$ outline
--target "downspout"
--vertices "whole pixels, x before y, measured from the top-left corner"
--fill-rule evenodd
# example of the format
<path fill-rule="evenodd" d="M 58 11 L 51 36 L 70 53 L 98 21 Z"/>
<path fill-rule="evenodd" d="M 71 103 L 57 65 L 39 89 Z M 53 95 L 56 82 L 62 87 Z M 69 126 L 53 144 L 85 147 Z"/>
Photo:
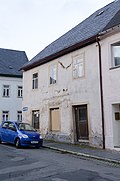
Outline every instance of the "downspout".
<path fill-rule="evenodd" d="M 103 149 L 105 149 L 105 127 L 104 114 L 104 110 L 103 95 L 103 88 L 102 73 L 102 69 L 101 54 L 101 49 L 100 40 L 98 36 L 96 37 L 96 41 L 98 44 L 99 58 L 99 69 L 100 83 L 100 90 L 101 104 L 101 109 L 102 123 L 102 130 L 103 144 Z"/>

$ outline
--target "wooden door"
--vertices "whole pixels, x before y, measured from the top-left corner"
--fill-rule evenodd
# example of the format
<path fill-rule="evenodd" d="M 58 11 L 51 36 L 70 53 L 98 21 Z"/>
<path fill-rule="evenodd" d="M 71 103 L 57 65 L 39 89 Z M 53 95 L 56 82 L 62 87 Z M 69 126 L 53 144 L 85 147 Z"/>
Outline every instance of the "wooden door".
<path fill-rule="evenodd" d="M 87 109 L 87 105 L 83 105 L 81 106 L 77 106 L 74 108 L 75 112 L 75 117 L 76 129 L 77 141 L 84 140 L 88 140 L 89 136 L 88 129 L 88 124 Z"/>

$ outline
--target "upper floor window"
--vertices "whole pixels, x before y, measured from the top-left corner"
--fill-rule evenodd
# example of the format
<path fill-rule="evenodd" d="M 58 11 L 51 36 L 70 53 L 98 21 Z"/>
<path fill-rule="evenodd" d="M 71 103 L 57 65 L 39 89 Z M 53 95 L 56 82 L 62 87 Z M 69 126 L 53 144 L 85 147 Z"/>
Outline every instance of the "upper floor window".
<path fill-rule="evenodd" d="M 9 111 L 3 111 L 2 114 L 2 119 L 3 121 L 7 121 L 9 117 Z"/>
<path fill-rule="evenodd" d="M 81 54 L 81 55 L 73 57 L 73 78 L 75 79 L 81 77 L 85 76 L 84 75 L 84 71 L 85 73 L 84 68 L 84 54 Z"/>
<path fill-rule="evenodd" d="M 3 97 L 9 97 L 10 95 L 10 86 L 8 85 L 3 85 Z"/>
<path fill-rule="evenodd" d="M 113 65 L 114 67 L 119 66 L 120 66 L 120 42 L 113 44 L 112 47 L 112 57 Z"/>
<path fill-rule="evenodd" d="M 22 91 L 22 86 L 18 86 L 18 97 L 20 97 L 21 99 L 22 95 L 23 89 Z"/>
<path fill-rule="evenodd" d="M 38 73 L 34 73 L 36 74 L 33 74 L 32 83 L 32 89 L 37 89 L 38 87 Z"/>
<path fill-rule="evenodd" d="M 57 65 L 55 64 L 53 65 L 51 65 L 50 68 L 50 84 L 55 84 L 57 80 Z"/>

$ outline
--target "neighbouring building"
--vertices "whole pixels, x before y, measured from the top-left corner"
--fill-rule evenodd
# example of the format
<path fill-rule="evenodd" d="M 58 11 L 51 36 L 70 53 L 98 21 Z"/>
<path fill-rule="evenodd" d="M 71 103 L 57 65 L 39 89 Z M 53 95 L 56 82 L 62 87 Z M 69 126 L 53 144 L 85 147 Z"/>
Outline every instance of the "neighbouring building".
<path fill-rule="evenodd" d="M 89 17 L 65 34 L 49 45 L 39 53 L 29 62 L 21 68 L 23 71 L 23 85 L 24 89 L 23 100 L 23 118 L 26 122 L 30 122 L 35 128 L 40 130 L 45 139 L 51 139 L 64 142 L 70 142 L 74 143 L 78 142 L 87 143 L 94 146 L 112 149 L 120 149 L 120 85 L 119 77 L 120 75 L 120 0 L 113 2 L 98 10 Z"/>
<path fill-rule="evenodd" d="M 8 120 L 8 119 L 21 121 L 22 119 L 22 101 L 23 89 L 22 72 L 19 70 L 21 66 L 23 66 L 28 60 L 26 55 L 24 51 L 19 51 L 7 49 L 0 48 L 0 123 L 3 121 Z"/>

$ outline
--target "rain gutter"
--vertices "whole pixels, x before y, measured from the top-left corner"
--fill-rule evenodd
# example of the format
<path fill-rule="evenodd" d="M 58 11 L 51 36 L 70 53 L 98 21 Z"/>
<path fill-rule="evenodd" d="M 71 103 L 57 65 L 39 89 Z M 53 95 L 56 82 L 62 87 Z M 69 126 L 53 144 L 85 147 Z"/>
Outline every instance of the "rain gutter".
<path fill-rule="evenodd" d="M 103 86 L 102 71 L 102 63 L 101 59 L 102 61 L 101 54 L 101 49 L 100 40 L 98 36 L 96 37 L 96 41 L 98 45 L 99 60 L 99 69 L 100 83 L 100 91 L 101 97 L 100 95 L 101 101 L 101 109 L 102 123 L 102 131 L 103 145 L 103 149 L 105 149 L 105 128 L 104 113 L 104 108 L 103 93 Z"/>

